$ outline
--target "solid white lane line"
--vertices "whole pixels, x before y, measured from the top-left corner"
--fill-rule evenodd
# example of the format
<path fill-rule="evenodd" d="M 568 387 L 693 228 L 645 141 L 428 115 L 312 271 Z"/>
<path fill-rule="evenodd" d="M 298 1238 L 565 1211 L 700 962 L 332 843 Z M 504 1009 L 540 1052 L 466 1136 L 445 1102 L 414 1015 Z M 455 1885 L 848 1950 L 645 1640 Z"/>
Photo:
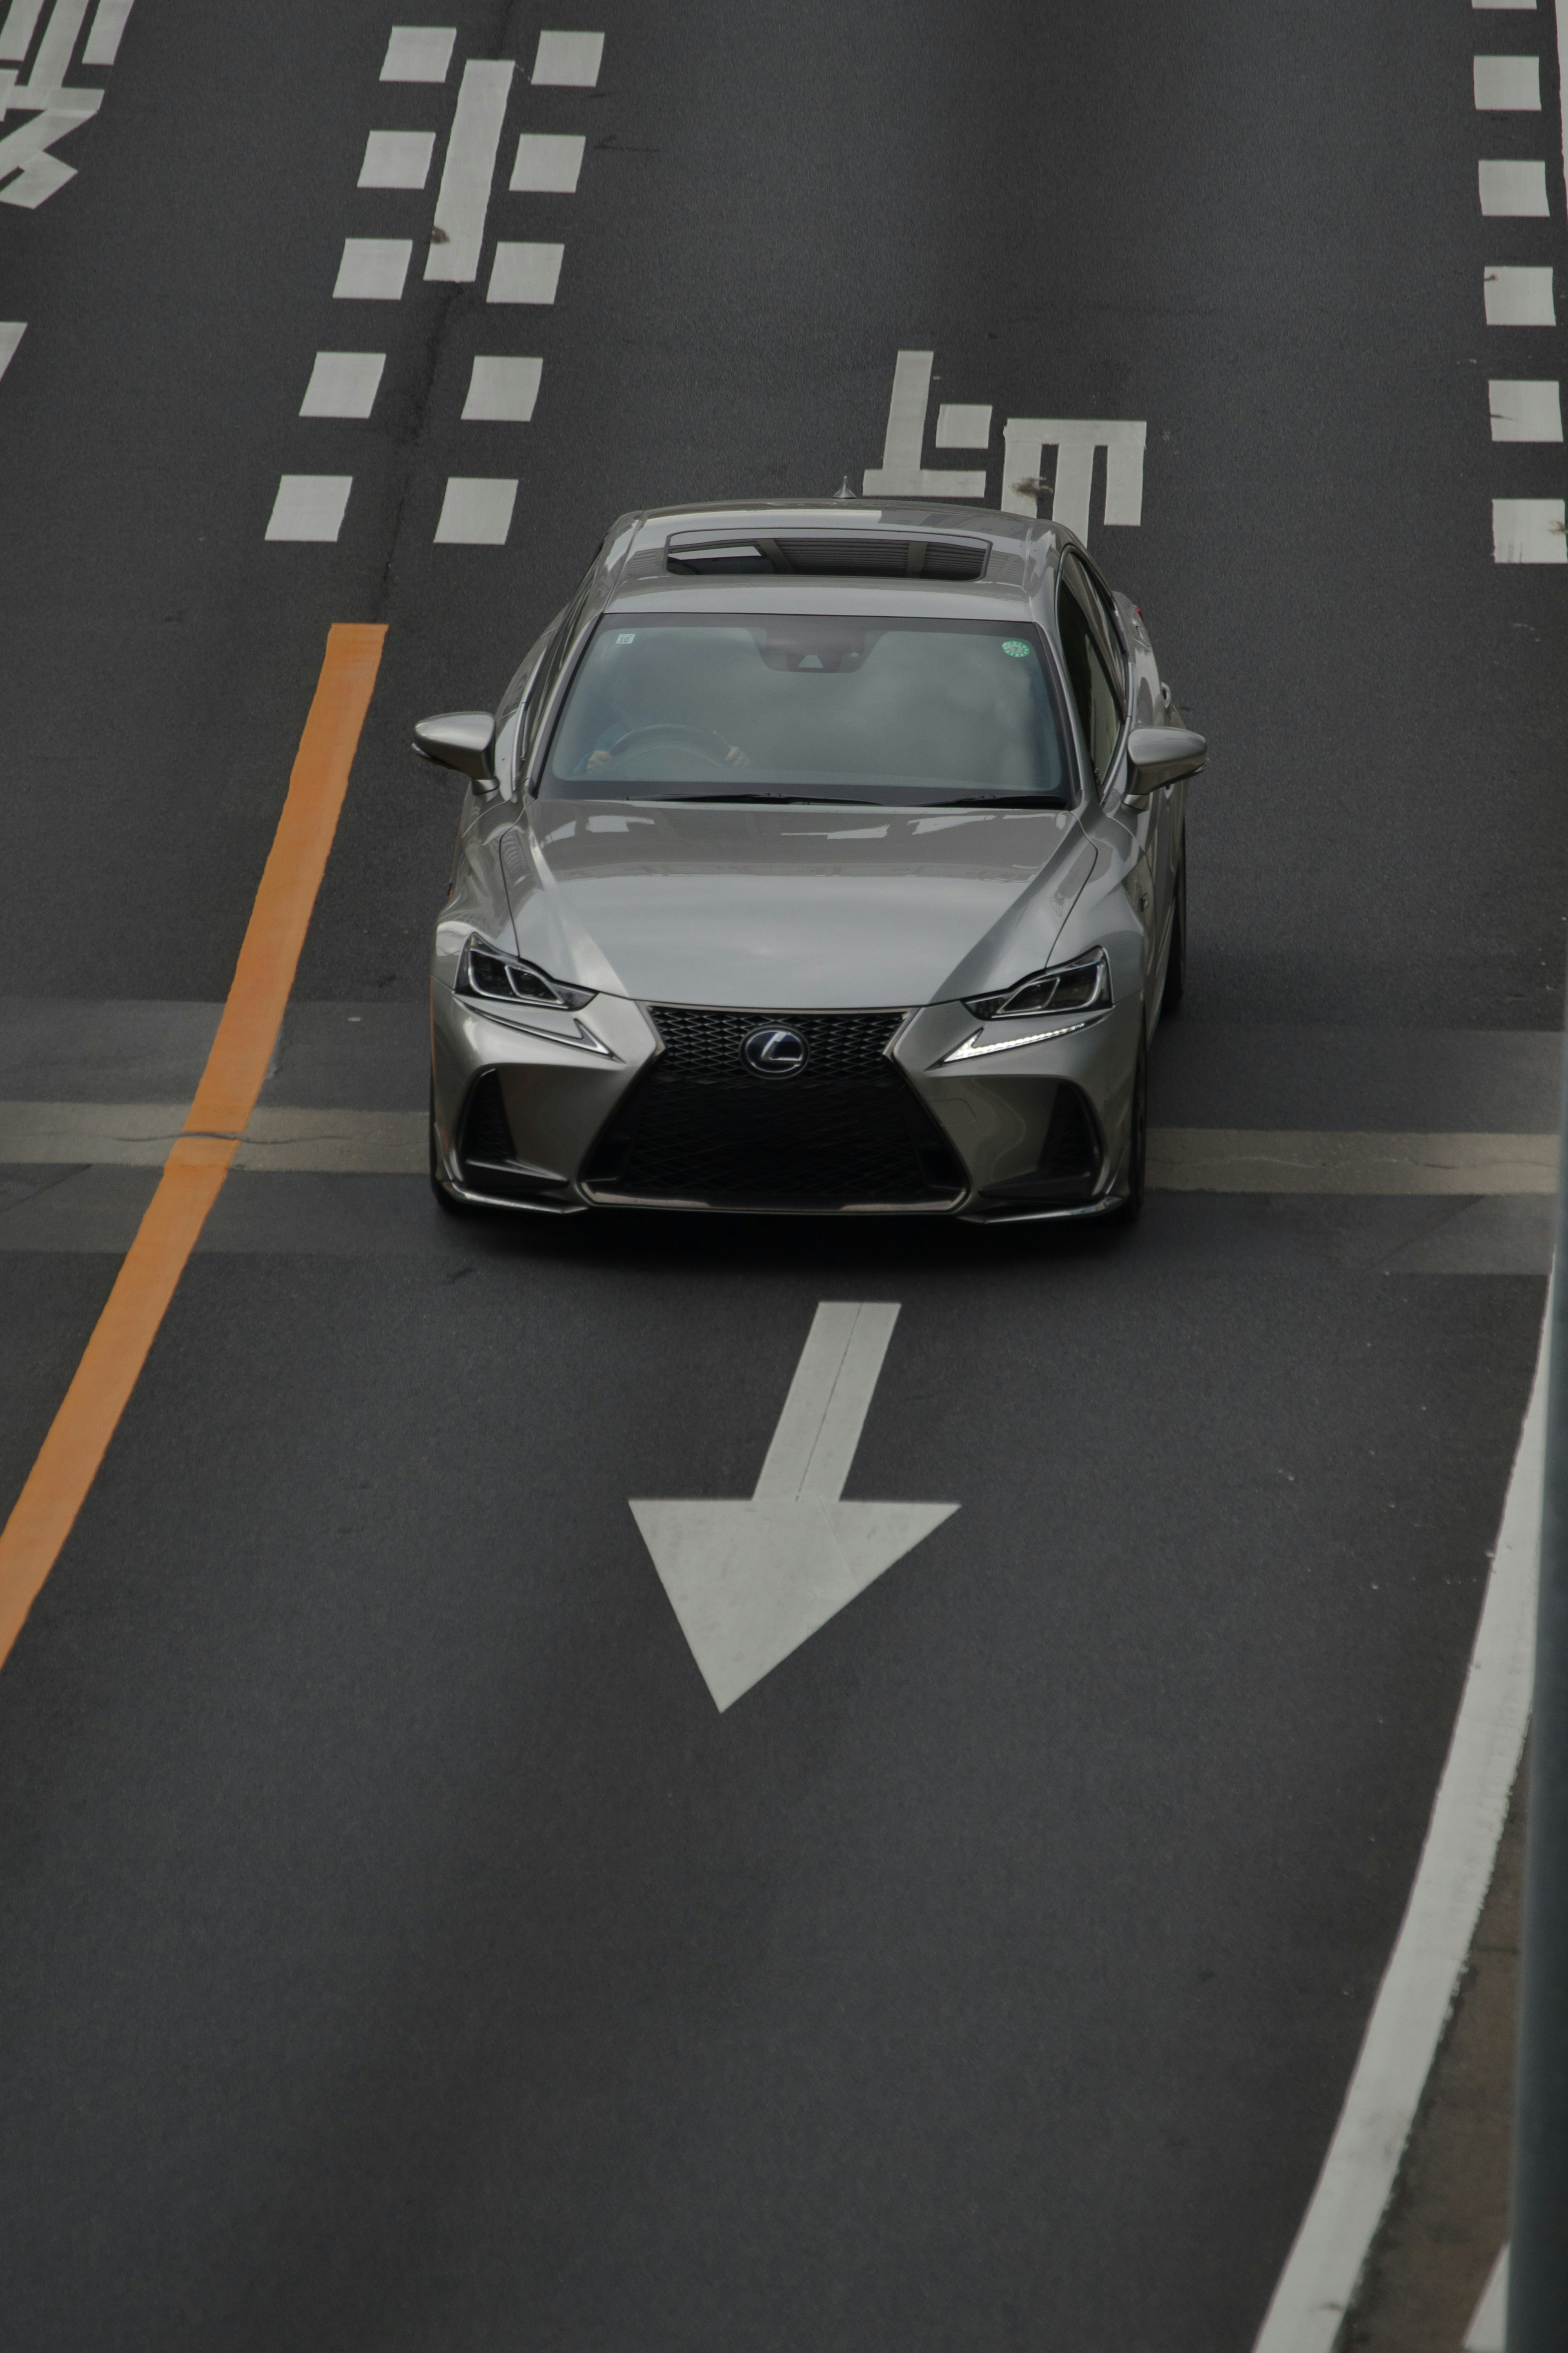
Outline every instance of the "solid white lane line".
<path fill-rule="evenodd" d="M 1565 505 L 1563 500 L 1493 499 L 1494 562 L 1504 564 L 1568 564 L 1568 532 L 1565 528 Z"/>
<path fill-rule="evenodd" d="M 477 275 L 503 120 L 514 67 L 512 61 L 470 60 L 465 67 L 435 212 L 435 230 L 424 274 L 426 280 L 469 283 Z"/>
<path fill-rule="evenodd" d="M 1483 160 L 1479 163 L 1479 201 L 1483 216 L 1546 217 L 1550 213 L 1543 161 Z"/>
<path fill-rule="evenodd" d="M 284 474 L 281 479 L 265 536 L 269 541 L 337 542 L 353 483 L 353 477 Z"/>
<path fill-rule="evenodd" d="M 936 447 L 944 448 L 984 449 L 989 447 L 993 410 L 990 405 L 942 404 L 939 407 L 934 438 Z"/>
<path fill-rule="evenodd" d="M 379 79 L 388 82 L 441 83 L 445 81 L 456 39 L 456 27 L 416 26 L 393 26 Z"/>
<path fill-rule="evenodd" d="M 550 305 L 555 301 L 564 247 L 558 243 L 497 243 L 486 300 L 491 303 Z"/>
<path fill-rule="evenodd" d="M 1559 384 L 1554 380 L 1519 381 L 1489 380 L 1489 386 L 1492 440 L 1557 444 L 1563 439 Z"/>
<path fill-rule="evenodd" d="M 412 239 L 346 238 L 334 290 L 334 300 L 401 300 L 413 250 Z"/>
<path fill-rule="evenodd" d="M 300 411 L 300 417 L 364 419 L 370 417 L 385 364 L 385 353 L 318 352 Z"/>
<path fill-rule="evenodd" d="M 1509 2249 L 1506 2244 L 1499 2254 L 1467 2332 L 1462 2353 L 1505 2353 Z"/>
<path fill-rule="evenodd" d="M 1496 326 L 1555 326 L 1552 268 L 1490 266 L 1484 270 L 1484 296 L 1487 324 Z"/>
<path fill-rule="evenodd" d="M 393 188 L 423 189 L 426 184 L 435 146 L 435 132 L 419 131 L 405 132 L 374 131 L 368 134 L 365 155 L 357 185 L 363 188 Z"/>
<path fill-rule="evenodd" d="M 1550 1290 L 1534 1379 L 1504 1505 L 1501 1525 L 1458 1713 L 1415 1882 L 1323 2168 L 1256 2344 L 1255 2353 L 1331 2353 L 1387 2201 L 1487 1891 L 1521 1754 L 1531 1697 L 1551 1303 Z"/>
<path fill-rule="evenodd" d="M 1561 146 L 1565 179 L 1568 179 L 1568 79 L 1563 69 L 1568 66 L 1568 0 L 1556 0 L 1555 17 L 1558 53 L 1561 130 Z"/>
<path fill-rule="evenodd" d="M 1520 56 L 1477 56 L 1473 61 L 1474 100 L 1476 110 L 1489 111 L 1537 111 L 1541 110 L 1539 58 Z"/>
<path fill-rule="evenodd" d="M 597 84 L 605 37 L 601 32 L 541 31 L 531 79 L 535 85 L 593 87 Z"/>
<path fill-rule="evenodd" d="M 542 379 L 542 359 L 535 357 L 505 357 L 478 356 L 473 360 L 470 382 L 462 413 L 462 420 L 506 423 L 527 423 L 532 418 Z"/>
<path fill-rule="evenodd" d="M 44 5 L 44 0 L 13 0 L 0 30 L 0 61 L 20 63 L 25 59 Z"/>
<path fill-rule="evenodd" d="M 575 193 L 585 147 L 584 136 L 524 133 L 520 136 L 509 187 L 512 193 Z"/>
<path fill-rule="evenodd" d="M 435 534 L 436 544 L 503 545 L 510 531 L 518 486 L 517 479 L 452 477 L 447 480 L 443 506 Z"/>
<path fill-rule="evenodd" d="M 1558 1139 L 1555 1134 L 1237 1131 L 1173 1127 L 1151 1128 L 1149 1141 L 1149 1183 L 1162 1189 L 1234 1193 L 1403 1195 L 1551 1195 L 1557 1189 Z"/>
<path fill-rule="evenodd" d="M 26 330 L 26 322 L 0 322 L 0 377 L 3 377 Z"/>
<path fill-rule="evenodd" d="M 115 63 L 124 30 L 132 5 L 132 0 L 99 0 L 81 60 L 85 66 L 109 68 Z"/>

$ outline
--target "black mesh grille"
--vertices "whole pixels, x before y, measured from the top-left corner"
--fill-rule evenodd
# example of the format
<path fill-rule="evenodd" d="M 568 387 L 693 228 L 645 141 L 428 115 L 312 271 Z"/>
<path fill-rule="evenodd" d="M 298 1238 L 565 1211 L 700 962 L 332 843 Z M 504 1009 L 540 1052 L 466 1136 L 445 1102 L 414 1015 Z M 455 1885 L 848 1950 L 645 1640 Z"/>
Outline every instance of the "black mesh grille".
<path fill-rule="evenodd" d="M 954 1153 L 884 1050 L 904 1018 L 900 1013 L 800 1015 L 650 1008 L 665 1049 L 630 1090 L 596 1143 L 583 1176 L 584 1187 L 600 1198 L 673 1200 L 721 1207 L 821 1208 L 952 1204 L 966 1190 L 966 1178 Z M 786 1080 L 756 1077 L 741 1057 L 745 1040 L 758 1029 L 780 1026 L 797 1031 L 807 1048 L 805 1068 Z"/>

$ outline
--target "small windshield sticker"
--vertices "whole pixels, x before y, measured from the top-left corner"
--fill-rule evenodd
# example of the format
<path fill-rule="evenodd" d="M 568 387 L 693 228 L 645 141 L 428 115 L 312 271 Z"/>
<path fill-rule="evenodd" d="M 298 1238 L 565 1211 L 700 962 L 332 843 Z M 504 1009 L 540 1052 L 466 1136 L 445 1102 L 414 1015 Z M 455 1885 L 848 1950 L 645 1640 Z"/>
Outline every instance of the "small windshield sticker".
<path fill-rule="evenodd" d="M 631 645 L 635 640 L 635 632 L 617 632 L 616 642 L 619 645 Z"/>
<path fill-rule="evenodd" d="M 1016 639 L 1002 640 L 1002 649 L 1004 653 L 1016 659 L 1028 659 L 1032 650 L 1027 643 Z"/>

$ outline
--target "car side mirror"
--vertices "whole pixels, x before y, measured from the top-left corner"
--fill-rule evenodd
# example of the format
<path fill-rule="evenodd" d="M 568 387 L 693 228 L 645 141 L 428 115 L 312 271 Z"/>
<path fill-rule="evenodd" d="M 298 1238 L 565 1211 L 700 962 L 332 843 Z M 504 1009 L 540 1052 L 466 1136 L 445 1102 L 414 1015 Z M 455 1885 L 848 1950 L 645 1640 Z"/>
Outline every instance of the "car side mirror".
<path fill-rule="evenodd" d="M 493 768 L 494 721 L 485 711 L 440 713 L 416 723 L 413 750 L 425 760 L 457 771 L 481 786 L 494 786 L 497 781 Z"/>
<path fill-rule="evenodd" d="M 1130 733 L 1127 749 L 1129 797 L 1143 798 L 1157 790 L 1195 776 L 1206 767 L 1209 750 L 1205 735 L 1181 726 L 1135 727 Z"/>

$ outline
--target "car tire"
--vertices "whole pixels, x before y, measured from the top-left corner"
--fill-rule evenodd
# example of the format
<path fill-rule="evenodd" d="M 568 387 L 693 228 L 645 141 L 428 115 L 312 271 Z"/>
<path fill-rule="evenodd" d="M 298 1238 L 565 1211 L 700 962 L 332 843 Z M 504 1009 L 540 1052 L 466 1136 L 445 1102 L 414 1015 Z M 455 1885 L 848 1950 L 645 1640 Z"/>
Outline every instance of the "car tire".
<path fill-rule="evenodd" d="M 1127 1166 L 1127 1191 L 1113 1217 L 1116 1223 L 1130 1226 L 1140 1219 L 1144 1198 L 1147 1151 L 1147 1044 L 1142 1034 L 1133 1080 L 1131 1109 L 1130 1113 Z"/>
<path fill-rule="evenodd" d="M 1182 856 L 1177 872 L 1172 933 L 1161 1004 L 1162 1018 L 1174 1014 L 1184 997 L 1187 930 L 1186 871 L 1184 840 Z"/>
<path fill-rule="evenodd" d="M 453 1196 L 440 1179 L 434 1099 L 433 1076 L 430 1083 L 428 1125 L 428 1160 L 430 1187 L 437 1203 L 447 1215 L 453 1217 L 467 1217 L 472 1214 L 470 1206 Z"/>

